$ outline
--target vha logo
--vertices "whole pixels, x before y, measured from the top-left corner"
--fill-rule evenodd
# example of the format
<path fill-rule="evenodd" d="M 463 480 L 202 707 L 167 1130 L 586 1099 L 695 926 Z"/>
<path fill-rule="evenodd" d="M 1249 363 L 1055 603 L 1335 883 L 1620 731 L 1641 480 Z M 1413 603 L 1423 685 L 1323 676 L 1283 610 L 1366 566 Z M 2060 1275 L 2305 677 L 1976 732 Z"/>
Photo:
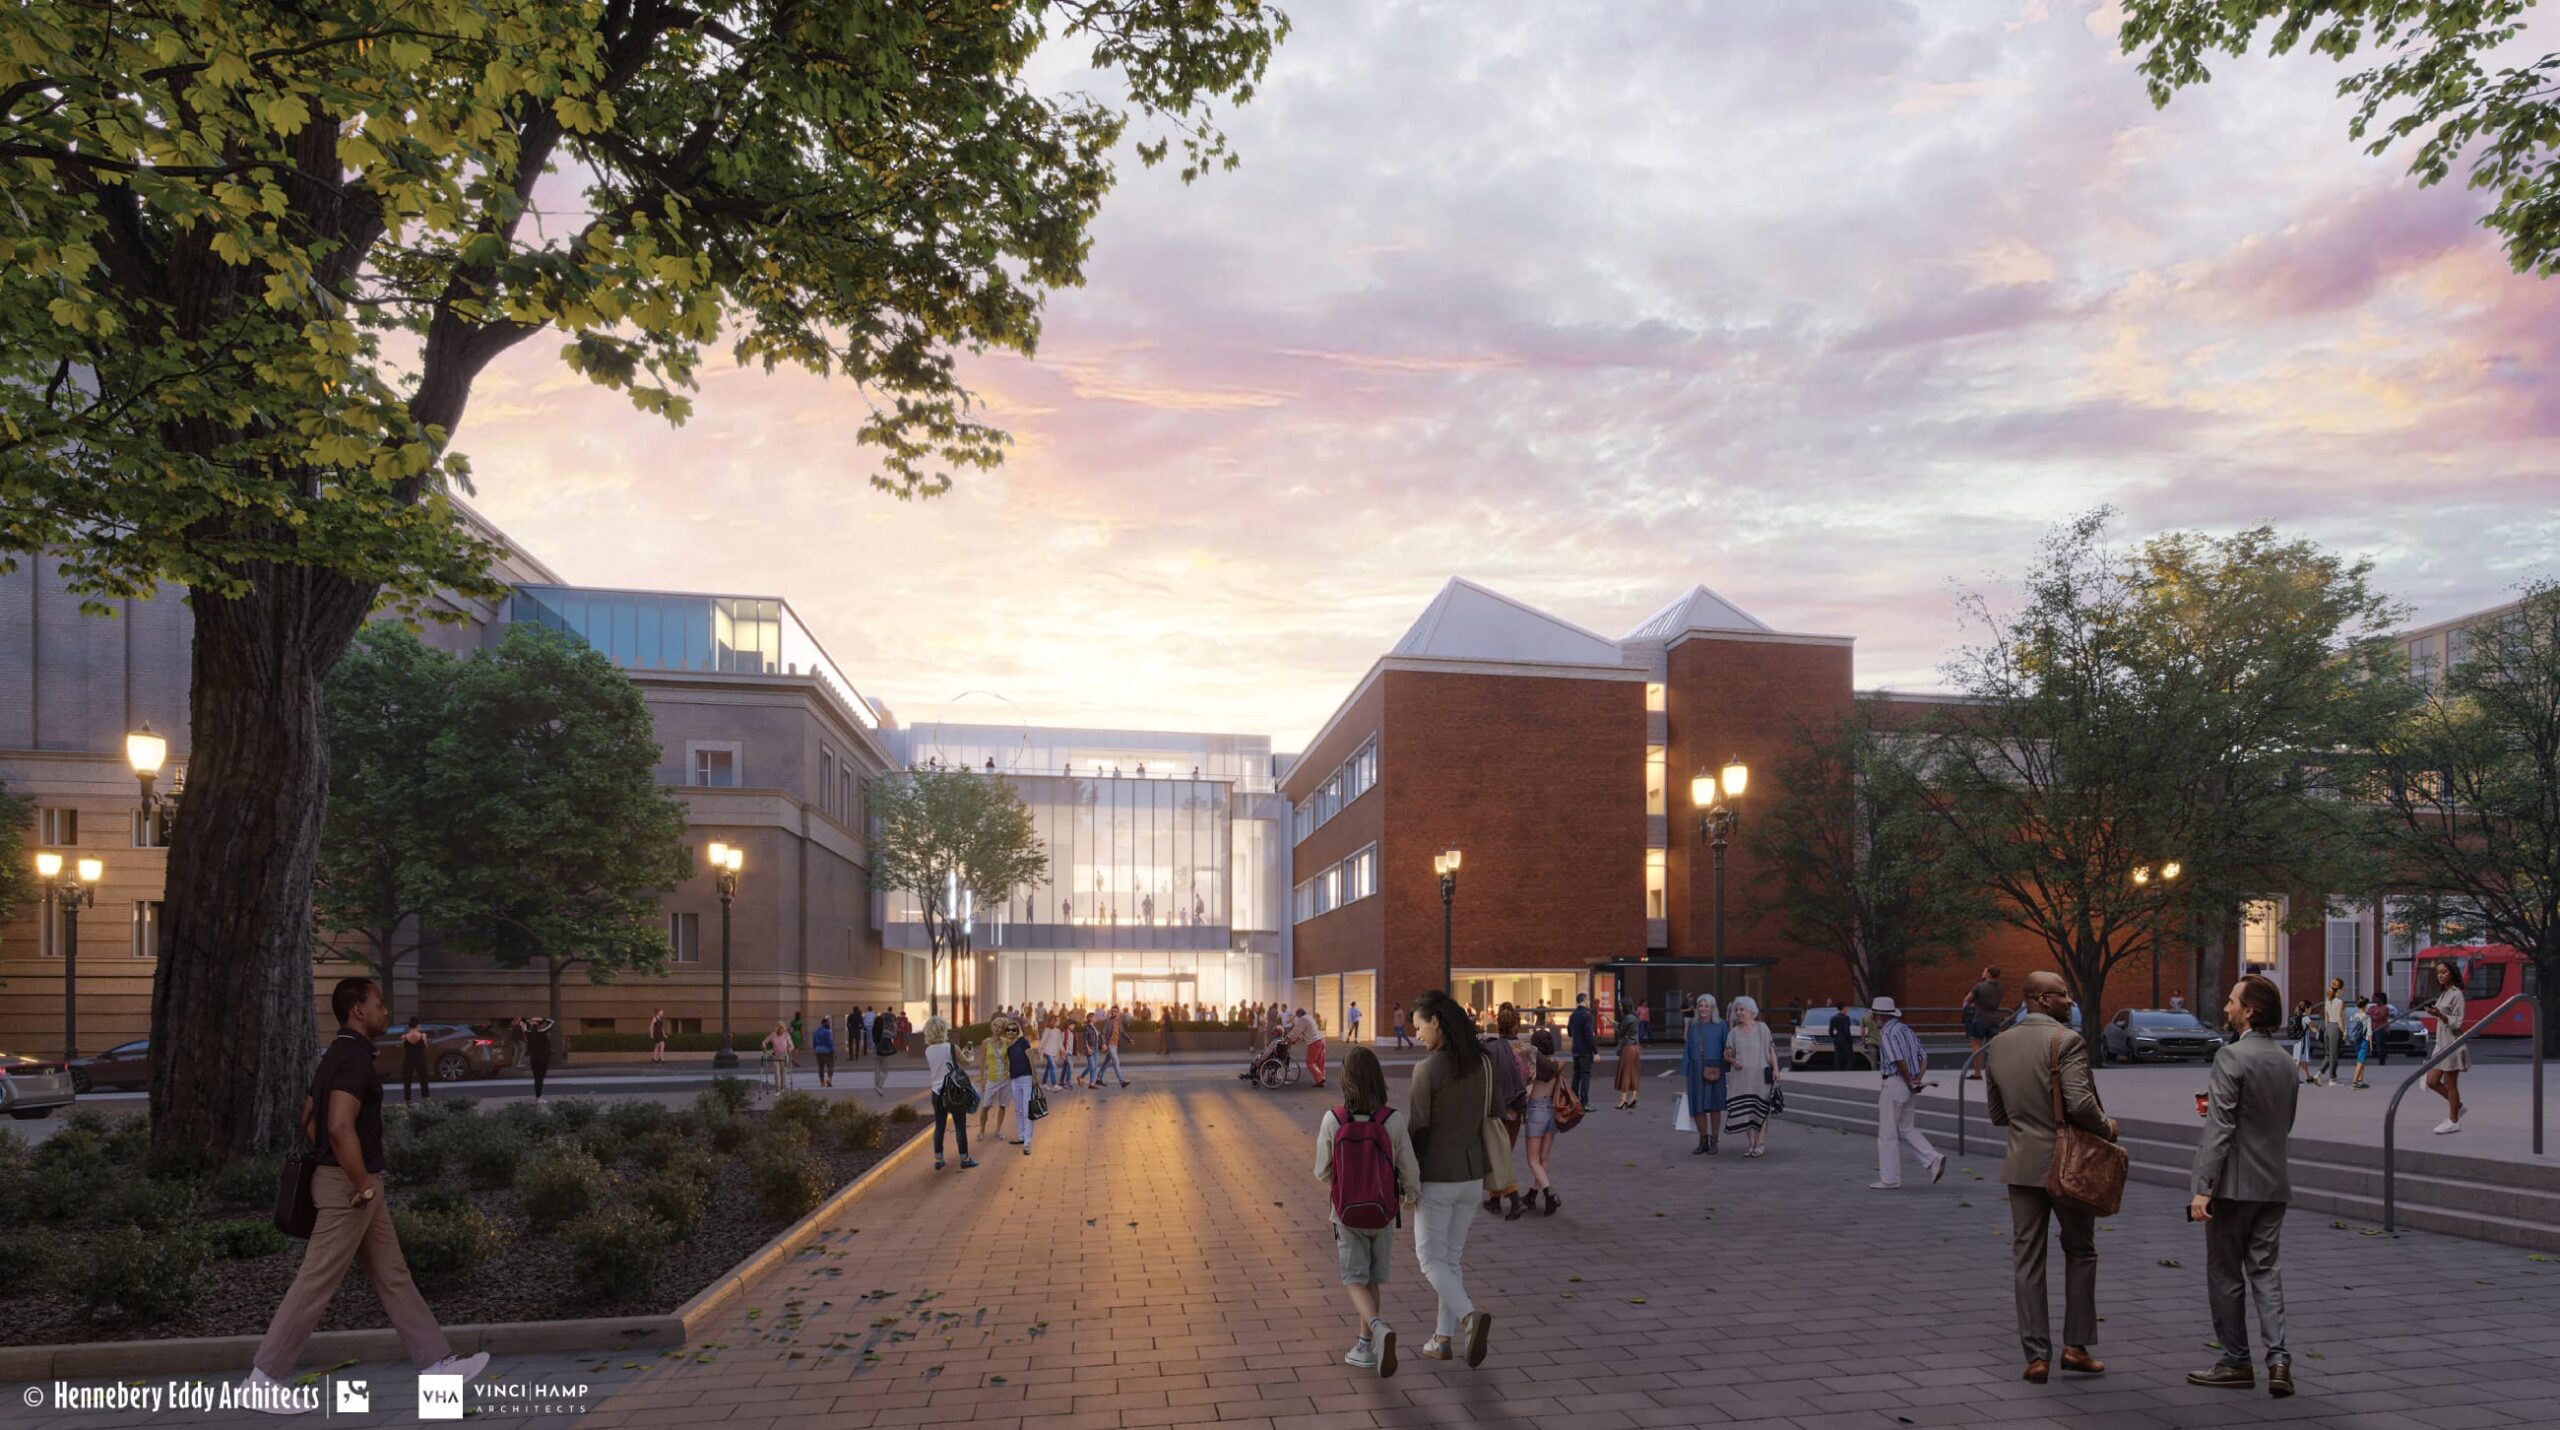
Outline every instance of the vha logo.
<path fill-rule="evenodd" d="M 421 1419 L 459 1420 L 464 1418 L 464 1377 L 454 1374 L 421 1374 L 418 1378 L 418 1414 Z"/>
<path fill-rule="evenodd" d="M 336 1380 L 335 1385 L 335 1412 L 343 1414 L 359 1414 L 370 1412 L 368 1382 L 357 1380 Z"/>

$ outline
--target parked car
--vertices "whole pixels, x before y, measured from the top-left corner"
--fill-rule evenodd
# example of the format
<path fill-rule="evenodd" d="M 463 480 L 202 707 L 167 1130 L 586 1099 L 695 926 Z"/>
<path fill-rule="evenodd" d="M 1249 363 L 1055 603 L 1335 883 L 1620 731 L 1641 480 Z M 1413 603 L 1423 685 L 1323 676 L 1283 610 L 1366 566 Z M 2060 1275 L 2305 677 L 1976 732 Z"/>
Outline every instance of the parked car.
<path fill-rule="evenodd" d="M 24 1055 L 0 1052 L 0 1110 L 17 1119 L 32 1120 L 49 1117 L 54 1109 L 74 1103 L 77 1094 L 67 1066 L 60 1060 L 47 1061 Z"/>
<path fill-rule="evenodd" d="M 422 1022 L 419 1027 L 428 1036 L 427 1059 L 431 1079 L 440 1082 L 456 1082 L 488 1077 L 511 1063 L 510 1053 L 492 1035 L 466 1024 Z M 403 1055 L 401 1040 L 407 1025 L 398 1023 L 383 1038 L 376 1040 L 376 1070 L 388 1082 L 396 1083 L 402 1075 Z"/>
<path fill-rule="evenodd" d="M 2193 1013 L 2183 1010 L 2151 1009 L 2120 1009 L 2105 1027 L 2101 1040 L 2104 1056 L 2111 1061 L 2139 1062 L 2180 1058 L 2211 1059 L 2224 1043 L 2223 1037 L 2205 1026 Z"/>
<path fill-rule="evenodd" d="M 1791 1067 L 1798 1069 L 1814 1067 L 1835 1068 L 1837 1064 L 1829 1028 L 1836 1006 L 1806 1008 L 1790 1040 L 1789 1054 Z M 1872 1051 L 1866 1044 L 1870 1010 L 1864 1006 L 1851 1006 L 1847 1010 L 1853 1026 L 1851 1059 L 1855 1068 L 1874 1067 Z"/>
<path fill-rule="evenodd" d="M 70 1064 L 70 1075 L 77 1092 L 84 1095 L 101 1089 L 137 1089 L 147 1087 L 151 1072 L 148 1039 L 137 1039 L 99 1053 L 73 1059 Z"/>

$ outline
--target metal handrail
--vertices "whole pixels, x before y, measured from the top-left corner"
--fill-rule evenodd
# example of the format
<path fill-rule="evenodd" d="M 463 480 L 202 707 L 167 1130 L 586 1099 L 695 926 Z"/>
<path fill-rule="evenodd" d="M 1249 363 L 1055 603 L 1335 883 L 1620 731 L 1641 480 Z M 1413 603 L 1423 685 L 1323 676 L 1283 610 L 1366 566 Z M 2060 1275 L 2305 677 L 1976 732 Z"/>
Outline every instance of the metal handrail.
<path fill-rule="evenodd" d="M 2384 1232 L 2396 1234 L 2396 1113 L 2404 1096 L 2424 1075 L 2457 1049 L 2463 1047 L 2505 1011 L 2520 1002 L 2531 1010 L 2533 1061 L 2533 1154 L 2544 1154 L 2544 1094 L 2543 1015 L 2538 997 L 2522 992 L 2511 995 L 2437 1050 L 2402 1083 L 2387 1107 L 2383 1132 Z"/>
<path fill-rule="evenodd" d="M 1985 1056 L 1991 1041 L 1985 1040 L 1967 1059 L 1960 1070 L 1958 1082 L 1958 1155 L 1965 1155 L 1968 1150 L 1967 1143 L 1966 1090 L 1970 1069 Z"/>

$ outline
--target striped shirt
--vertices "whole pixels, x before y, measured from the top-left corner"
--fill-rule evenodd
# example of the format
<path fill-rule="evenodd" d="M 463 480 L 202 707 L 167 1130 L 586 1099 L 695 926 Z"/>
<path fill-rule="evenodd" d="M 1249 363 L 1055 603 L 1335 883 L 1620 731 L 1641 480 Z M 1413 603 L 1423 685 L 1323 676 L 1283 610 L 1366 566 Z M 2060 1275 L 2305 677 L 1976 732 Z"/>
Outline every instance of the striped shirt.
<path fill-rule="evenodd" d="M 1882 1077 L 1918 1076 L 1926 1072 L 1927 1056 L 1915 1032 L 1900 1018 L 1885 1019 L 1881 1035 L 1881 1045 L 1886 1065 Z"/>

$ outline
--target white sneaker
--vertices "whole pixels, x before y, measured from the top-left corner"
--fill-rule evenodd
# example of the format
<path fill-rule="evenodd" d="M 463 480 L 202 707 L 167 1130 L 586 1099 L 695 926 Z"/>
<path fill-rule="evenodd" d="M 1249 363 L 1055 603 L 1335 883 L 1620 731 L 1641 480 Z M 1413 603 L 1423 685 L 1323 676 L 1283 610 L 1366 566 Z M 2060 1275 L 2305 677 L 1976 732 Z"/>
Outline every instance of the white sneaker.
<path fill-rule="evenodd" d="M 1890 1182 L 1878 1181 L 1870 1184 L 1870 1189 L 1883 1190 L 1892 1190 L 1899 1189 L 1901 1185 L 1899 1182 Z"/>
<path fill-rule="evenodd" d="M 1942 1178 L 1949 1164 L 1950 1159 L 1947 1154 L 1940 1154 L 1932 1165 L 1930 1171 L 1930 1180 L 1932 1184 L 1938 1183 Z"/>
<path fill-rule="evenodd" d="M 2437 1134 L 2447 1134 L 2458 1133 L 2460 1129 L 2459 1123 L 2448 1118 L 2436 1125 L 2432 1130 Z"/>
<path fill-rule="evenodd" d="M 287 1416 L 307 1413 L 312 1407 L 290 1397 L 294 1388 L 272 1380 L 261 1369 L 254 1369 L 235 1386 L 234 1403 L 237 1407 L 268 1415 Z"/>
<path fill-rule="evenodd" d="M 468 1356 L 448 1356 L 424 1369 L 419 1374 L 459 1375 L 465 1383 L 476 1379 L 487 1367 L 490 1357 L 485 1351 Z"/>

